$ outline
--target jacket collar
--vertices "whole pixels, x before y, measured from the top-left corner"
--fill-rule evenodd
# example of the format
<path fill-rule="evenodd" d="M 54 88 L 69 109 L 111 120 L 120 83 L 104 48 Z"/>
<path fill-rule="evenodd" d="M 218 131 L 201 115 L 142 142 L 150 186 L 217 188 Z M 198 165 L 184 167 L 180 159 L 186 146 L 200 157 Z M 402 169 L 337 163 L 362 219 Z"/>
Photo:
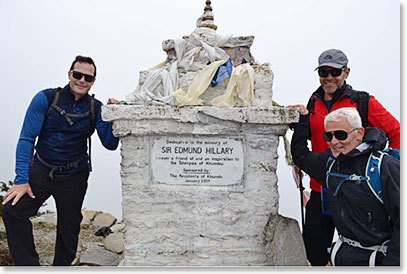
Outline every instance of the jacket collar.
<path fill-rule="evenodd" d="M 78 101 L 75 101 L 75 97 L 73 93 L 70 88 L 70 84 L 68 83 L 63 89 L 63 91 L 69 98 L 78 103 L 78 102 L 82 102 L 82 101 L 86 100 L 86 99 L 88 95 L 87 93 L 86 95 L 81 97 Z"/>
<path fill-rule="evenodd" d="M 334 102 L 343 96 L 345 96 L 350 97 L 352 93 L 353 89 L 352 86 L 348 85 L 345 81 L 343 86 L 335 91 L 332 101 L 333 102 Z M 325 101 L 324 98 L 325 91 L 323 89 L 321 85 L 313 94 L 314 95 L 316 99 L 318 99 L 322 101 Z"/>

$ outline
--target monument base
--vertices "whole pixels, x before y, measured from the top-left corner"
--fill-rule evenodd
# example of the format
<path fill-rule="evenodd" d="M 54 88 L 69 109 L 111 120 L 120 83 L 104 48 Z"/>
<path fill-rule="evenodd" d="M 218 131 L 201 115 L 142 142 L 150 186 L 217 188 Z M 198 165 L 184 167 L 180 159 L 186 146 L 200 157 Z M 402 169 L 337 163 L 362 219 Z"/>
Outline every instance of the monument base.
<path fill-rule="evenodd" d="M 285 134 L 289 123 L 298 121 L 298 113 L 295 109 L 283 108 L 234 108 L 192 107 L 178 108 L 170 106 L 111 105 L 103 107 L 102 115 L 104 121 L 114 121 L 114 134 L 122 140 L 122 154 L 121 171 L 123 198 L 123 219 L 127 228 L 125 235 L 125 266 L 238 266 L 261 265 L 306 265 L 305 252 L 297 222 L 278 215 L 277 165 L 279 136 Z"/>

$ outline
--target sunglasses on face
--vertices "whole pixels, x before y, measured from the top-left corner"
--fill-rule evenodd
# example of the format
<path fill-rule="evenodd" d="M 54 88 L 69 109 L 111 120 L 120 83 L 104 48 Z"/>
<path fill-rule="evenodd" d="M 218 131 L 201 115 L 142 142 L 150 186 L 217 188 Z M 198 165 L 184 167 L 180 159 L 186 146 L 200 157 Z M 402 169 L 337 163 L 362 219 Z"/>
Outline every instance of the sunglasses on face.
<path fill-rule="evenodd" d="M 325 78 L 326 76 L 327 78 L 330 73 L 332 77 L 337 77 L 341 75 L 344 70 L 345 69 L 333 69 L 327 70 L 320 68 L 319 67 L 318 72 L 319 76 Z"/>
<path fill-rule="evenodd" d="M 358 129 L 359 128 L 356 128 L 348 132 L 343 130 L 339 130 L 330 132 L 324 132 L 323 134 L 323 138 L 328 142 L 330 142 L 333 138 L 334 135 L 336 139 L 340 141 L 343 141 L 347 139 L 348 138 L 348 134 Z"/>
<path fill-rule="evenodd" d="M 82 79 L 82 77 L 84 77 L 86 82 L 93 82 L 95 78 L 94 76 L 75 71 L 72 71 L 72 74 L 73 78 L 77 79 L 78 80 Z"/>

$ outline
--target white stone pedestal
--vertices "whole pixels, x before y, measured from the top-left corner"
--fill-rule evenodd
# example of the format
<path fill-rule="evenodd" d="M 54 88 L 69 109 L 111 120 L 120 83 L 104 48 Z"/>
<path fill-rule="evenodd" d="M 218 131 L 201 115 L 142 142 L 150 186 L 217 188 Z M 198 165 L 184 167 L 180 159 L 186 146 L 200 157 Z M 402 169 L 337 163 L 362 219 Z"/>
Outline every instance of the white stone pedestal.
<path fill-rule="evenodd" d="M 289 123 L 298 121 L 298 113 L 295 109 L 281 108 L 237 108 L 193 107 L 177 108 L 170 106 L 111 105 L 103 107 L 103 120 L 114 122 L 114 134 L 122 140 L 122 156 L 121 171 L 123 198 L 123 220 L 128 228 L 125 234 L 125 266 L 235 266 L 258 265 L 296 265 L 307 264 L 297 222 L 291 220 L 283 221 L 278 214 L 277 166 L 279 135 L 284 135 Z M 278 227 L 282 222 L 284 229 Z"/>

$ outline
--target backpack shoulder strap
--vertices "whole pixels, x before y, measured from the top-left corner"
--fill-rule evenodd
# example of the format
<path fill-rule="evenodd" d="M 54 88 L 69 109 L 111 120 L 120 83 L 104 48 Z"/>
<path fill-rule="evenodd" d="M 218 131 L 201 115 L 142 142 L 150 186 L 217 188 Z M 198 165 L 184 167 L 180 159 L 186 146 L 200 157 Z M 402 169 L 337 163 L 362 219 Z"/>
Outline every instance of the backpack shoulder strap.
<path fill-rule="evenodd" d="M 357 104 L 357 109 L 361 117 L 363 127 L 366 128 L 368 127 L 368 108 L 370 97 L 369 93 L 364 91 L 353 91 L 353 93 L 351 96 L 351 101 L 352 103 L 356 102 Z"/>
<path fill-rule="evenodd" d="M 47 119 L 52 111 L 53 108 L 52 105 L 58 103 L 59 98 L 59 94 L 62 89 L 61 87 L 57 87 L 59 88 L 54 88 L 52 91 L 52 96 L 50 97 L 46 93 L 47 98 L 51 100 L 48 100 L 48 108 L 43 121 L 42 126 L 40 131 L 39 136 L 41 136 Z M 36 147 L 38 143 L 39 139 L 38 138 L 32 149 L 30 159 L 30 165 L 32 165 L 34 150 L 36 150 Z"/>
<path fill-rule="evenodd" d="M 334 192 L 333 191 L 333 196 L 337 196 L 338 193 L 342 185 L 347 181 L 359 181 L 357 182 L 365 181 L 369 181 L 369 177 L 365 176 L 361 176 L 356 174 L 345 174 L 334 172 L 331 171 L 335 160 L 330 158 L 327 163 L 326 183 L 327 187 L 328 188 L 329 188 L 328 184 L 329 184 L 329 176 L 341 178 L 342 179 L 338 184 Z"/>
<path fill-rule="evenodd" d="M 91 134 L 93 134 L 94 130 L 95 130 L 97 114 L 96 109 L 96 104 L 94 96 L 95 96 L 93 93 L 92 95 L 88 97 L 87 103 L 88 105 L 88 109 L 91 121 Z"/>
<path fill-rule="evenodd" d="M 397 149 L 388 148 L 384 150 L 384 152 L 397 159 L 400 160 L 400 151 L 401 150 Z"/>
<path fill-rule="evenodd" d="M 96 111 L 96 107 L 94 95 L 93 93 L 92 96 L 89 96 L 87 101 L 87 105 L 91 121 L 91 129 L 90 133 L 88 137 L 89 147 L 89 171 L 92 171 L 91 151 L 91 137 L 95 130 L 97 114 Z"/>
<path fill-rule="evenodd" d="M 366 177 L 368 177 L 368 182 L 367 180 L 368 185 L 372 192 L 376 197 L 383 205 L 383 201 L 382 186 L 380 176 L 380 168 L 383 157 L 386 153 L 382 151 L 375 151 L 370 154 L 366 168 Z"/>
<path fill-rule="evenodd" d="M 59 103 L 60 95 L 61 88 L 59 88 L 55 91 L 55 95 L 52 97 L 54 98 L 51 105 L 49 107 L 46 118 L 48 117 L 52 110 L 53 109 L 55 109 L 60 115 L 64 117 L 71 127 L 74 123 L 71 119 L 70 120 L 69 114 L 65 112 L 65 110 L 61 108 L 58 104 Z"/>
<path fill-rule="evenodd" d="M 44 119 L 40 133 L 40 136 L 42 132 L 47 119 L 48 119 L 49 116 L 53 109 L 53 105 L 58 103 L 60 95 L 60 91 L 63 89 L 59 87 L 58 88 L 54 88 L 52 91 L 52 95 L 50 99 L 47 95 L 47 97 L 51 100 L 48 100 L 48 108 L 46 113 Z"/>
<path fill-rule="evenodd" d="M 63 89 L 59 87 L 58 88 L 54 88 L 52 94 L 52 99 L 49 101 L 48 108 L 44 121 L 45 123 L 45 121 L 48 117 L 52 111 L 53 109 L 53 105 L 57 105 L 59 101 L 60 95 L 60 91 Z"/>
<path fill-rule="evenodd" d="M 327 169 L 326 176 L 326 187 L 329 188 L 329 177 L 331 173 L 331 171 L 335 161 L 335 158 L 331 156 L 328 159 L 326 166 L 326 171 Z"/>
<path fill-rule="evenodd" d="M 380 169 L 383 156 L 388 153 L 381 151 L 375 151 L 370 154 L 368 161 L 366 166 L 365 177 L 358 176 L 354 175 L 351 175 L 332 173 L 331 170 L 335 160 L 334 158 L 330 157 L 327 163 L 327 169 L 326 184 L 328 188 L 329 176 L 339 177 L 344 179 L 338 186 L 334 193 L 335 197 L 337 193 L 344 180 L 366 180 L 367 184 L 372 192 L 379 201 L 384 205 L 383 199 L 382 186 L 380 176 Z"/>
<path fill-rule="evenodd" d="M 315 104 L 316 99 L 314 95 L 312 95 L 309 100 L 306 107 L 310 113 L 315 114 L 314 110 Z"/>

